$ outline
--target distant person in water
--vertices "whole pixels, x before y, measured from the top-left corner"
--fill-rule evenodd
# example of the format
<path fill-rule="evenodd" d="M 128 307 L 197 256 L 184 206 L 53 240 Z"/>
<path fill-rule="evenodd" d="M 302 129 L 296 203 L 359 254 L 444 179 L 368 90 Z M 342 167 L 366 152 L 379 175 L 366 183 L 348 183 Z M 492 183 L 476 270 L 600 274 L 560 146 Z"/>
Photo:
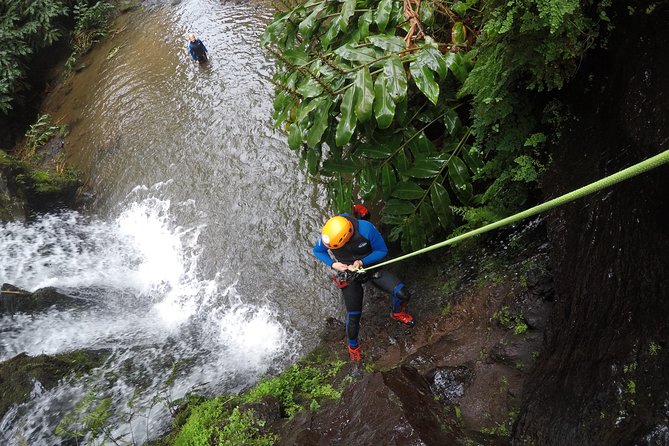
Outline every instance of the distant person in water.
<path fill-rule="evenodd" d="M 190 42 L 188 46 L 189 53 L 193 60 L 199 64 L 202 64 L 208 61 L 207 52 L 208 52 L 205 46 L 201 40 L 197 38 L 194 33 L 189 33 L 188 36 Z"/>

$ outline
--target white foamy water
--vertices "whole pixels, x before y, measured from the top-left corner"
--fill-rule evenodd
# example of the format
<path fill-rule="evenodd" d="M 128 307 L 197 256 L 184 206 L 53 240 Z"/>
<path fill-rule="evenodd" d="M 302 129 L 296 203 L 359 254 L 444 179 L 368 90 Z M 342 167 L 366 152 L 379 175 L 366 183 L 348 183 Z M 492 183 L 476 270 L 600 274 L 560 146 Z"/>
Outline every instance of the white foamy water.
<path fill-rule="evenodd" d="M 32 224 L 11 223 L 0 227 L 0 251 L 11 253 L 12 262 L 4 262 L 0 268 L 0 280 L 31 291 L 50 285 L 73 297 L 72 305 L 64 305 L 29 314 L 17 313 L 0 315 L 0 360 L 7 360 L 22 352 L 32 355 L 64 353 L 77 350 L 107 350 L 111 356 L 103 367 L 80 379 L 71 379 L 51 390 L 35 392 L 31 401 L 8 412 L 0 424 L 1 443 L 18 444 L 25 438 L 29 444 L 57 444 L 60 440 L 52 432 L 68 410 L 90 392 L 113 401 L 114 413 L 110 422 L 117 436 L 132 435 L 137 443 L 162 431 L 170 417 L 165 401 L 159 395 L 168 392 L 170 401 L 196 389 L 201 392 L 237 391 L 253 382 L 270 368 L 294 359 L 299 346 L 288 328 L 282 325 L 270 301 L 240 295 L 234 283 L 222 283 L 220 274 L 202 278 L 198 265 L 201 255 L 198 238 L 205 224 L 180 225 L 176 221 L 184 215 L 197 215 L 193 201 L 174 204 L 160 197 L 161 184 L 151 188 L 141 187 L 133 190 L 117 216 L 105 220 L 85 217 L 75 212 L 47 215 Z M 125 414 L 131 397 L 137 415 L 145 417 L 144 422 L 127 422 Z"/>

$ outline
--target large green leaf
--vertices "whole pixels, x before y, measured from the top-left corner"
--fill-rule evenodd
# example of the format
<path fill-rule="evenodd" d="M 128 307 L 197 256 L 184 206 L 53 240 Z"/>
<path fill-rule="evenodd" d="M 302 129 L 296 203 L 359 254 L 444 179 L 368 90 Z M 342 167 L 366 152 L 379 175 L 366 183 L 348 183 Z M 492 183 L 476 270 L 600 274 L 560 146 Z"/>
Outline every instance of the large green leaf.
<path fill-rule="evenodd" d="M 397 183 L 397 178 L 394 171 L 393 167 L 389 164 L 384 164 L 380 171 L 381 177 L 382 196 L 386 199 L 390 197 L 391 192 Z"/>
<path fill-rule="evenodd" d="M 374 93 L 373 82 L 368 67 L 366 65 L 358 71 L 355 82 L 355 86 L 357 99 L 355 110 L 358 120 L 362 123 L 370 119 L 373 109 Z"/>
<path fill-rule="evenodd" d="M 432 188 L 431 195 L 431 200 L 433 209 L 436 214 L 440 224 L 444 230 L 450 230 L 453 225 L 453 216 L 450 208 L 451 200 L 444 186 L 438 183 L 435 183 Z"/>
<path fill-rule="evenodd" d="M 289 148 L 293 150 L 297 150 L 301 146 L 302 142 L 302 130 L 300 127 L 299 123 L 293 123 L 290 128 L 288 135 L 288 141 Z"/>
<path fill-rule="evenodd" d="M 405 200 L 393 199 L 389 199 L 386 203 L 383 209 L 383 214 L 398 215 L 408 215 L 414 213 L 414 205 L 410 202 Z"/>
<path fill-rule="evenodd" d="M 408 238 L 407 242 L 410 246 L 410 250 L 415 251 L 421 249 L 425 246 L 426 236 L 425 231 L 419 219 L 415 217 L 406 222 L 405 230 L 402 236 Z"/>
<path fill-rule="evenodd" d="M 339 24 L 340 18 L 339 16 L 331 22 L 327 32 L 321 37 L 321 43 L 324 50 L 329 49 L 331 43 L 338 35 L 341 32 L 341 28 Z"/>
<path fill-rule="evenodd" d="M 319 96 L 323 93 L 322 87 L 316 80 L 311 77 L 307 77 L 296 89 L 304 98 L 309 98 Z"/>
<path fill-rule="evenodd" d="M 446 57 L 446 63 L 448 68 L 453 74 L 460 83 L 464 83 L 468 76 L 469 72 L 463 59 L 460 53 L 449 53 Z"/>
<path fill-rule="evenodd" d="M 373 22 L 373 11 L 369 10 L 360 16 L 358 20 L 357 33 L 358 33 L 357 38 L 359 41 L 363 41 L 365 39 L 369 36 L 369 27 Z"/>
<path fill-rule="evenodd" d="M 376 79 L 374 86 L 375 97 L 373 107 L 377 124 L 380 129 L 384 129 L 389 127 L 393 120 L 395 109 L 395 103 L 392 99 L 386 86 L 385 77 L 381 74 L 379 74 Z"/>
<path fill-rule="evenodd" d="M 440 79 L 444 79 L 447 74 L 447 69 L 446 60 L 440 51 L 431 45 L 424 45 L 417 54 L 416 58 L 416 62 L 423 66 L 427 66 L 439 75 Z"/>
<path fill-rule="evenodd" d="M 434 154 L 434 145 L 428 140 L 423 131 L 419 131 L 412 126 L 404 131 L 405 140 L 410 141 L 408 145 L 415 158 L 424 158 Z"/>
<path fill-rule="evenodd" d="M 462 22 L 457 22 L 453 25 L 451 34 L 452 36 L 452 43 L 459 46 L 464 46 L 466 42 L 466 28 Z"/>
<path fill-rule="evenodd" d="M 318 165 L 320 162 L 321 156 L 321 152 L 320 148 L 307 148 L 307 157 L 306 155 L 307 163 L 307 167 L 310 174 L 313 175 L 317 174 L 318 170 Z"/>
<path fill-rule="evenodd" d="M 337 213 L 349 212 L 352 202 L 352 184 L 344 180 L 340 174 L 335 182 L 334 193 L 334 200 L 335 208 Z"/>
<path fill-rule="evenodd" d="M 323 162 L 323 171 L 328 174 L 351 174 L 357 172 L 357 167 L 353 161 L 349 160 L 334 159 L 330 158 Z"/>
<path fill-rule="evenodd" d="M 317 21 L 318 17 L 323 9 L 327 6 L 325 2 L 317 6 L 299 25 L 299 30 L 305 40 L 309 40 L 316 28 L 320 21 Z"/>
<path fill-rule="evenodd" d="M 434 159 L 425 158 L 421 159 L 417 159 L 415 163 L 411 167 L 406 174 L 415 178 L 434 178 L 441 170 L 442 166 L 442 162 Z"/>
<path fill-rule="evenodd" d="M 304 48 L 300 47 L 294 47 L 286 50 L 282 52 L 283 57 L 290 63 L 294 65 L 300 66 L 305 64 L 310 60 Z"/>
<path fill-rule="evenodd" d="M 341 115 L 336 131 L 336 144 L 339 146 L 343 146 L 349 142 L 356 127 L 356 116 L 354 112 L 355 88 L 348 88 L 345 93 L 340 107 Z"/>
<path fill-rule="evenodd" d="M 410 167 L 409 165 L 409 161 L 404 150 L 400 150 L 393 158 L 393 163 L 400 177 L 401 178 L 406 177 L 408 171 Z"/>
<path fill-rule="evenodd" d="M 314 147 L 321 141 L 324 131 L 328 128 L 329 120 L 329 112 L 332 102 L 329 97 L 317 98 L 314 102 L 318 101 L 318 105 L 315 109 L 313 122 L 307 134 L 307 145 L 310 147 Z"/>
<path fill-rule="evenodd" d="M 392 0 L 381 0 L 377 8 L 375 16 L 375 22 L 377 23 L 378 29 L 382 32 L 384 31 L 388 23 L 393 7 Z"/>
<path fill-rule="evenodd" d="M 360 195 L 364 198 L 373 198 L 376 193 L 376 169 L 371 166 L 366 166 L 362 171 L 359 177 L 359 191 Z"/>
<path fill-rule="evenodd" d="M 400 52 L 406 49 L 406 44 L 402 38 L 397 36 L 383 35 L 373 35 L 369 36 L 367 40 L 377 47 L 390 52 Z"/>
<path fill-rule="evenodd" d="M 464 161 L 474 175 L 478 174 L 484 165 L 483 161 L 480 158 L 478 151 L 475 147 L 464 147 L 461 154 Z"/>
<path fill-rule="evenodd" d="M 462 125 L 459 117 L 457 113 L 453 109 L 449 109 L 444 116 L 444 124 L 450 135 L 454 135 L 458 132 Z"/>
<path fill-rule="evenodd" d="M 473 187 L 469 180 L 469 174 L 465 164 L 458 156 L 453 156 L 448 164 L 449 180 L 454 191 L 459 199 L 465 204 L 469 203 L 473 194 Z"/>
<path fill-rule="evenodd" d="M 396 103 L 405 99 L 407 94 L 407 81 L 405 69 L 401 61 L 397 55 L 393 54 L 384 64 L 383 68 L 386 79 L 388 90 L 394 102 Z"/>
<path fill-rule="evenodd" d="M 439 221 L 436 213 L 430 201 L 426 200 L 420 204 L 419 214 L 421 222 L 424 227 L 428 233 L 432 233 L 436 232 L 439 228 Z"/>
<path fill-rule="evenodd" d="M 279 91 L 275 97 L 274 102 L 274 109 L 273 118 L 275 122 L 275 128 L 282 124 L 286 119 L 292 108 L 295 104 L 295 100 L 294 96 L 289 93 L 285 91 Z"/>
<path fill-rule="evenodd" d="M 377 59 L 379 53 L 372 47 L 357 47 L 352 43 L 348 43 L 333 51 L 338 55 L 344 59 L 354 62 L 358 62 L 362 64 L 367 64 Z"/>
<path fill-rule="evenodd" d="M 319 103 L 324 99 L 322 97 L 311 100 L 306 99 L 301 102 L 298 108 L 296 115 L 296 121 L 300 123 L 304 129 L 310 125 L 310 117 L 311 113 L 314 109 L 318 107 Z"/>
<path fill-rule="evenodd" d="M 339 24 L 341 31 L 346 31 L 350 19 L 353 15 L 355 11 L 356 0 L 345 0 L 342 8 L 341 15 L 341 19 L 339 20 Z"/>
<path fill-rule="evenodd" d="M 287 23 L 290 23 L 290 13 L 286 13 L 279 17 L 275 17 L 273 21 L 267 26 L 261 38 L 261 43 L 264 47 L 273 42 L 278 42 L 283 40 L 280 36 L 285 35 L 286 27 Z"/>
<path fill-rule="evenodd" d="M 394 150 L 394 147 L 382 144 L 370 143 L 365 143 L 358 148 L 355 153 L 359 156 L 371 159 L 386 159 L 391 156 Z"/>
<path fill-rule="evenodd" d="M 422 198 L 425 192 L 420 186 L 412 182 L 403 181 L 396 185 L 392 192 L 393 197 L 406 200 L 410 200 Z"/>
<path fill-rule="evenodd" d="M 384 214 L 381 218 L 381 223 L 389 225 L 401 225 L 407 217 L 399 215 Z"/>
<path fill-rule="evenodd" d="M 410 70 L 416 84 L 420 90 L 433 104 L 437 104 L 439 93 L 439 86 L 434 80 L 434 75 L 430 68 L 426 65 L 423 65 L 415 61 L 410 64 Z"/>

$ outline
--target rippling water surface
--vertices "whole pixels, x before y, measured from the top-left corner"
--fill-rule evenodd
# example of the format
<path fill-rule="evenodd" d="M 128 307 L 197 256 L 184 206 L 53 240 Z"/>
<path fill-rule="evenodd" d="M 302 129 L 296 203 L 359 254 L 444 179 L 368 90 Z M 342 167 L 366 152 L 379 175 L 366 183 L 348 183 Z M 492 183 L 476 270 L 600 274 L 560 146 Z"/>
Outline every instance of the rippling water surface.
<path fill-rule="evenodd" d="M 46 109 L 71 129 L 65 149 L 69 161 L 80 167 L 95 195 L 85 211 L 43 216 L 30 225 L 8 224 L 1 229 L 0 250 L 12 253 L 13 261 L 0 265 L 0 280 L 31 290 L 51 285 L 76 298 L 79 304 L 32 314 L 3 315 L 0 319 L 0 361 L 24 352 L 31 355 L 65 353 L 81 349 L 107 349 L 112 355 L 105 365 L 85 377 L 45 390 L 36 382 L 31 402 L 11 409 L 0 423 L 2 444 L 61 444 L 53 429 L 86 393 L 113 400 L 112 435 L 139 443 L 160 433 L 169 423 L 168 411 L 156 396 L 168 393 L 172 400 L 194 389 L 210 393 L 238 390 L 295 359 L 302 349 L 311 345 L 324 317 L 337 313 L 336 296 L 309 251 L 326 213 L 323 191 L 301 171 L 282 134 L 272 129 L 272 60 L 260 49 L 259 38 L 273 11 L 265 4 L 193 0 L 136 10 L 118 20 L 112 36 L 81 61 L 87 66 L 47 99 Z M 195 32 L 206 44 L 211 60 L 205 67 L 193 64 L 186 52 L 186 33 Z M 128 402 L 132 400 L 136 421 L 128 421 Z M 172 386 L 165 385 L 171 376 L 177 376 Z"/>

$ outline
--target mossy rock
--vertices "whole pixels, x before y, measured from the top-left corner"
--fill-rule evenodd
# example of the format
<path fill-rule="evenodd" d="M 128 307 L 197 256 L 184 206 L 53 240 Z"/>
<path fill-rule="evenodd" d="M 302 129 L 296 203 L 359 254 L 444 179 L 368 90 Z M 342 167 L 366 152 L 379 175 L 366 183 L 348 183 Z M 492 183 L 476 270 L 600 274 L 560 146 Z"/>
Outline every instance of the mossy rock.
<path fill-rule="evenodd" d="M 19 312 L 28 313 L 32 313 L 45 310 L 54 306 L 69 308 L 82 305 L 83 301 L 61 293 L 52 287 L 47 287 L 39 289 L 32 293 L 21 289 L 9 284 L 3 284 L 0 288 L 0 314 L 7 313 L 13 314 Z"/>
<path fill-rule="evenodd" d="M 72 374 L 81 375 L 99 366 L 107 359 L 110 354 L 109 350 L 99 350 L 95 351 L 79 351 L 51 356 L 41 355 L 33 357 L 23 353 L 0 364 L 0 420 L 11 406 L 25 402 L 29 397 L 35 382 L 39 382 L 44 389 L 48 390 L 56 386 L 60 380 Z"/>
<path fill-rule="evenodd" d="M 50 168 L 36 168 L 25 162 L 14 158 L 0 150 L 0 175 L 3 179 L 5 188 L 12 201 L 19 200 L 24 201 L 29 212 L 46 212 L 62 207 L 71 207 L 75 204 L 76 193 L 82 183 L 76 170 L 68 167 L 60 172 Z M 0 211 L 0 215 L 7 212 Z"/>

